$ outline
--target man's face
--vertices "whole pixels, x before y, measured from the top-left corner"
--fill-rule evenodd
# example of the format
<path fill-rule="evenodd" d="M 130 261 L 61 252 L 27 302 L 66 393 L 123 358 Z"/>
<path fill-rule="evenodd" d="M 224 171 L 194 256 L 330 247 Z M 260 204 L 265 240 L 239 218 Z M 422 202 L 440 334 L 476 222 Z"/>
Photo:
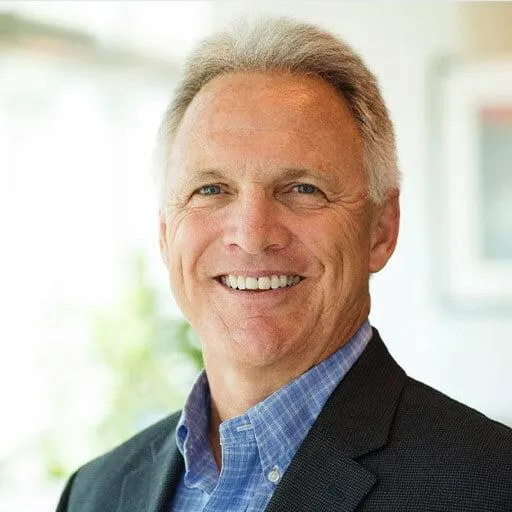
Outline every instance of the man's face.
<path fill-rule="evenodd" d="M 177 302 L 201 338 L 206 362 L 215 360 L 217 364 L 296 367 L 303 371 L 322 360 L 344 343 L 369 313 L 368 277 L 370 272 L 379 270 L 385 262 L 375 254 L 377 230 L 376 211 L 367 201 L 367 185 L 363 168 L 362 141 L 348 108 L 331 86 L 317 79 L 277 73 L 240 73 L 216 77 L 201 90 L 188 108 L 173 144 L 165 205 L 161 215 L 161 247 Z"/>

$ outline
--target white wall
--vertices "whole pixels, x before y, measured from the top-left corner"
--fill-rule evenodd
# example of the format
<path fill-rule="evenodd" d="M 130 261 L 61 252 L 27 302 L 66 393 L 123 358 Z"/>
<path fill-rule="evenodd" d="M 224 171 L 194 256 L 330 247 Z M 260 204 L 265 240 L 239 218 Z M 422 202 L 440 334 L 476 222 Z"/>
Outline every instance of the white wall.
<path fill-rule="evenodd" d="M 440 206 L 438 198 L 434 196 L 434 182 L 437 178 L 429 135 L 432 121 L 427 100 L 433 94 L 430 73 L 433 65 L 440 58 L 460 53 L 463 36 L 461 28 L 461 3 L 423 3 L 313 2 L 260 2 L 220 1 L 213 5 L 213 28 L 218 29 L 233 19 L 245 14 L 275 14 L 291 16 L 321 25 L 344 38 L 359 52 L 379 78 L 384 95 L 396 127 L 400 163 L 403 174 L 401 235 L 397 250 L 388 268 L 372 280 L 372 323 L 378 327 L 390 349 L 409 374 L 480 410 L 490 416 L 512 425 L 512 312 L 466 314 L 447 308 L 437 290 L 441 287 L 439 267 L 443 261 L 436 263 L 438 226 L 435 211 Z"/>

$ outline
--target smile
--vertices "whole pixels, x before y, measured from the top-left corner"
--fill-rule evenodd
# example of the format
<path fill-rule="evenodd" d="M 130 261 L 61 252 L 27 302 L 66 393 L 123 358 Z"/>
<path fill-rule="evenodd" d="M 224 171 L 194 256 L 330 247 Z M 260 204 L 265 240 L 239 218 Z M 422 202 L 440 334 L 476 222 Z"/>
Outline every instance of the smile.
<path fill-rule="evenodd" d="M 268 290 L 273 290 L 281 288 L 285 288 L 293 286 L 299 283 L 304 277 L 297 275 L 290 276 L 282 275 L 277 275 L 257 277 L 251 277 L 229 274 L 231 275 L 226 275 L 220 276 L 220 280 L 226 287 L 239 290 L 259 290 L 263 291 Z"/>

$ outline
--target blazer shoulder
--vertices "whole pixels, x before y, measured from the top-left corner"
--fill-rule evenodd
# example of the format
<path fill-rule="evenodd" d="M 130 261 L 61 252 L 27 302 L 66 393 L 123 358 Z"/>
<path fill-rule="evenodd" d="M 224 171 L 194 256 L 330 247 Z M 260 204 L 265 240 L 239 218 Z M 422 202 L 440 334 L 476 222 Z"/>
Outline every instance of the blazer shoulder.
<path fill-rule="evenodd" d="M 363 510 L 393 510 L 478 512 L 482 511 L 509 511 L 512 498 L 512 429 L 455 400 L 425 384 L 406 376 L 385 446 L 366 455 L 360 462 L 377 477 L 378 485 L 367 498 Z"/>
<path fill-rule="evenodd" d="M 174 434 L 181 412 L 178 411 L 145 429 L 108 452 L 90 461 L 77 470 L 71 477 L 62 495 L 57 511 L 76 512 L 95 512 L 99 510 L 103 512 L 112 512 L 117 509 L 117 504 L 125 477 L 136 469 L 150 464 L 154 456 L 170 438 Z"/>
<path fill-rule="evenodd" d="M 147 454 L 151 455 L 152 450 L 155 451 L 162 445 L 175 430 L 182 411 L 177 411 L 143 430 L 104 454 L 92 460 L 80 468 L 79 472 L 93 473 L 99 468 L 103 474 L 106 466 L 124 467 L 129 471 L 131 464 L 138 464 L 139 460 Z"/>
<path fill-rule="evenodd" d="M 488 458 L 493 454 L 500 460 L 506 459 L 512 470 L 512 429 L 504 424 L 489 418 L 480 412 L 413 378 L 407 377 L 397 413 L 397 420 L 414 426 L 425 434 L 427 439 L 443 439 L 453 441 L 444 445 L 463 448 L 465 451 L 484 454 Z"/>

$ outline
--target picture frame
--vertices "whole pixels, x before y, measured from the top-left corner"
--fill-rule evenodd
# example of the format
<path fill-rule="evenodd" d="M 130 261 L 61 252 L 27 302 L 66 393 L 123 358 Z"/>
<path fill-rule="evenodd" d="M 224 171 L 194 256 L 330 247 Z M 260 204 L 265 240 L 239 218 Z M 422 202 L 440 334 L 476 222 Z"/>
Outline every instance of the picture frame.
<path fill-rule="evenodd" d="M 438 148 L 440 152 L 440 204 L 442 212 L 438 217 L 439 242 L 442 249 L 442 289 L 450 303 L 458 307 L 476 309 L 480 308 L 512 311 L 512 59 L 483 62 L 445 65 L 439 89 L 439 119 Z"/>

